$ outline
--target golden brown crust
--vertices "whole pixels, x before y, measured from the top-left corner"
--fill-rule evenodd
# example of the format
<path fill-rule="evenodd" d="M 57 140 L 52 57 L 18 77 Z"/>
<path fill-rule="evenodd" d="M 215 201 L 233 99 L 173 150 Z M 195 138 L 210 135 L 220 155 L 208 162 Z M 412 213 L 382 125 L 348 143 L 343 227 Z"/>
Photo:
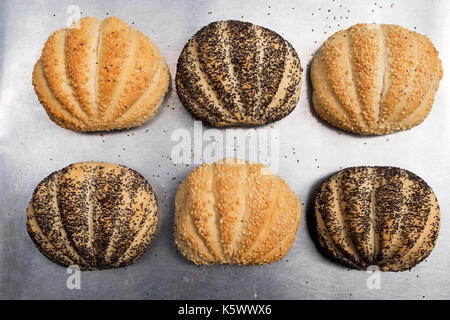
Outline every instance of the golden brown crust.
<path fill-rule="evenodd" d="M 137 126 L 149 120 L 157 111 L 168 88 L 169 82 L 169 73 L 165 62 L 158 49 L 149 38 L 142 33 L 133 29 L 121 19 L 113 17 L 100 21 L 95 18 L 87 17 L 79 20 L 79 28 L 70 28 L 58 30 L 50 36 L 44 47 L 40 60 L 36 63 L 33 75 L 33 85 L 40 101 L 51 119 L 61 126 L 76 131 L 106 131 Z"/>
<path fill-rule="evenodd" d="M 217 127 L 239 125 L 253 125 L 264 124 L 276 121 L 288 115 L 295 107 L 299 98 L 301 87 L 301 77 L 302 71 L 299 59 L 293 47 L 279 35 L 268 29 L 246 22 L 229 20 L 214 22 L 202 28 L 191 38 L 182 51 L 177 64 L 176 84 L 178 96 L 183 104 L 194 116 L 208 124 Z"/>
<path fill-rule="evenodd" d="M 421 178 L 406 170 L 392 167 L 355 167 L 341 170 L 326 180 L 321 186 L 316 196 L 315 203 L 316 224 L 319 242 L 327 255 L 333 260 L 348 267 L 364 270 L 373 265 L 378 265 L 382 271 L 402 271 L 410 269 L 423 260 L 430 254 L 437 240 L 440 226 L 440 209 L 435 195 L 432 190 Z"/>
<path fill-rule="evenodd" d="M 313 104 L 318 115 L 334 126 L 354 133 L 366 135 L 380 135 L 408 129 L 423 122 L 431 109 L 433 100 L 443 74 L 442 64 L 438 57 L 438 53 L 429 39 L 425 36 L 396 25 L 358 24 L 346 30 L 341 30 L 329 38 L 314 58 L 311 69 L 311 76 L 313 87 Z"/>
<path fill-rule="evenodd" d="M 55 45 L 60 47 L 57 57 L 61 60 L 61 63 L 64 67 L 62 74 L 66 74 L 70 81 L 66 86 L 68 92 L 72 91 L 76 101 L 84 112 L 93 123 L 89 125 L 96 125 L 96 119 L 98 115 L 98 108 L 96 103 L 97 95 L 95 88 L 98 86 L 95 84 L 97 69 L 97 53 L 99 38 L 100 23 L 97 18 L 87 17 L 79 21 L 79 28 L 67 29 L 59 30 L 65 34 Z M 51 64 L 55 58 L 55 54 L 51 53 L 47 55 L 50 63 Z M 61 101 L 64 106 L 68 106 L 65 102 Z M 48 72 L 46 74 L 47 80 L 49 77 Z"/>
<path fill-rule="evenodd" d="M 175 199 L 175 212 L 174 233 L 175 243 L 182 254 L 191 261 L 199 265 L 220 264 L 257 265 L 269 263 L 280 260 L 289 250 L 293 244 L 301 217 L 301 206 L 296 196 L 285 182 L 264 166 L 234 159 L 225 159 L 216 163 L 203 165 L 193 170 L 180 186 Z"/>
<path fill-rule="evenodd" d="M 119 165 L 99 162 L 83 162 L 74 164 L 53 173 L 42 181 L 36 188 L 27 210 L 27 230 L 37 248 L 50 260 L 62 266 L 78 265 L 81 270 L 93 270 L 120 267 L 133 263 L 141 257 L 150 243 L 156 229 L 157 219 L 157 205 L 156 198 L 151 187 L 145 179 L 135 171 Z"/>

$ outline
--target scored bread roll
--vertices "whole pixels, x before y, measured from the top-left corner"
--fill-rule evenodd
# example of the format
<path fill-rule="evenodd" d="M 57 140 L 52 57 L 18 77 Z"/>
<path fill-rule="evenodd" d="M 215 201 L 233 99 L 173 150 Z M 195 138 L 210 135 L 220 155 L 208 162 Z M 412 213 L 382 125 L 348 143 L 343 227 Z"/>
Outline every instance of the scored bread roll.
<path fill-rule="evenodd" d="M 179 251 L 188 259 L 198 265 L 224 264 L 255 265 L 270 263 L 282 259 L 294 242 L 301 217 L 301 207 L 298 199 L 283 179 L 275 175 L 264 165 L 245 162 L 235 159 L 225 159 L 216 163 L 203 165 L 193 170 L 181 184 L 176 195 L 175 204 L 174 239 Z"/>
<path fill-rule="evenodd" d="M 335 127 L 358 134 L 367 135 L 380 135 L 408 129 L 423 122 L 431 110 L 443 71 L 441 62 L 438 57 L 438 52 L 429 39 L 425 36 L 397 25 L 377 24 L 359 24 L 338 32 L 328 38 L 314 58 L 311 68 L 311 76 L 313 88 L 313 103 L 316 113 L 323 119 Z"/>
<path fill-rule="evenodd" d="M 212 126 L 218 127 L 240 125 L 258 125 L 273 122 L 285 117 L 295 108 L 300 95 L 302 70 L 298 56 L 292 45 L 276 33 L 263 27 L 246 22 L 230 20 L 211 23 L 200 30 L 191 38 L 185 46 L 178 60 L 176 78 L 176 86 L 178 95 L 183 105 L 197 118 Z"/>
<path fill-rule="evenodd" d="M 124 21 L 114 16 L 101 21 L 96 18 L 87 17 L 81 19 L 71 27 L 54 32 L 46 42 L 40 58 L 35 65 L 33 73 L 33 84 L 37 95 L 51 120 L 65 128 L 77 131 L 106 131 L 138 126 L 151 119 L 161 105 L 169 84 L 169 72 L 163 57 L 153 42 L 142 33 L 132 28 Z"/>
<path fill-rule="evenodd" d="M 404 169 L 389 167 L 354 167 L 342 170 L 333 175 L 322 184 L 316 196 L 315 203 L 315 212 L 319 242 L 325 253 L 332 259 L 345 266 L 356 269 L 365 270 L 372 265 L 377 265 L 382 271 L 402 271 L 410 269 L 422 261 L 430 254 L 434 247 L 438 237 L 440 225 L 440 208 L 433 190 L 419 177 Z"/>
<path fill-rule="evenodd" d="M 51 174 L 37 185 L 27 210 L 27 231 L 40 252 L 53 262 L 63 266 L 78 265 L 81 270 L 97 270 L 127 266 L 138 260 L 149 246 L 157 225 L 157 202 L 153 190 L 145 178 L 135 171 L 124 166 L 100 162 L 83 162 L 73 164 Z"/>

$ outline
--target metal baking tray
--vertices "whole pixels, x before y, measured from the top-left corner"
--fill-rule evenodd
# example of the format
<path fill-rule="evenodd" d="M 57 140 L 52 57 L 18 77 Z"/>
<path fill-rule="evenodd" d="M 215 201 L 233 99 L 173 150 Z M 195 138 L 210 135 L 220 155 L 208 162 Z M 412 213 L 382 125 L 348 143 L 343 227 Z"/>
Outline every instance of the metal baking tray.
<path fill-rule="evenodd" d="M 17 299 L 320 299 L 448 299 L 450 295 L 450 229 L 448 215 L 450 211 L 450 107 L 450 84 L 446 73 L 450 71 L 450 43 L 447 38 L 450 27 L 450 1 L 425 1 L 376 0 L 366 1 L 243 1 L 239 0 L 213 1 L 154 0 L 150 1 L 48 1 L 2 0 L 0 7 L 0 298 Z M 198 267 L 187 261 L 177 252 L 172 242 L 174 198 L 178 185 L 197 164 L 175 164 L 170 154 L 178 142 L 173 139 L 178 128 L 194 136 L 194 120 L 181 104 L 175 91 L 174 80 L 177 59 L 184 45 L 195 32 L 211 21 L 237 18 L 270 28 L 285 37 L 297 50 L 304 69 L 302 93 L 296 109 L 287 117 L 271 125 L 258 127 L 255 132 L 272 132 L 279 147 L 277 173 L 285 179 L 303 203 L 303 218 L 293 247 L 281 262 L 255 267 L 218 266 Z M 62 129 L 50 121 L 37 99 L 31 83 L 32 69 L 48 36 L 57 29 L 63 28 L 77 9 L 82 16 L 118 16 L 146 34 L 158 45 L 169 66 L 171 74 L 171 87 L 158 114 L 143 126 L 128 131 L 84 134 Z M 313 55 L 331 34 L 359 22 L 395 23 L 429 36 L 439 51 L 444 68 L 444 74 L 432 111 L 423 124 L 408 131 L 377 137 L 364 137 L 347 134 L 329 126 L 315 116 L 310 101 L 309 65 Z M 74 162 L 88 160 L 106 161 L 126 165 L 138 171 L 146 177 L 154 188 L 160 205 L 158 230 L 149 249 L 137 263 L 126 268 L 96 272 L 83 272 L 80 276 L 80 289 L 68 289 L 67 282 L 70 275 L 66 269 L 52 263 L 37 251 L 27 234 L 25 209 L 35 187 L 48 174 Z M 312 239 L 309 220 L 315 190 L 325 178 L 341 168 L 357 165 L 389 165 L 405 168 L 421 176 L 434 189 L 442 208 L 442 224 L 438 243 L 429 258 L 408 272 L 380 274 L 347 269 L 329 261 L 318 252 Z M 224 138 L 228 129 L 220 129 Z"/>

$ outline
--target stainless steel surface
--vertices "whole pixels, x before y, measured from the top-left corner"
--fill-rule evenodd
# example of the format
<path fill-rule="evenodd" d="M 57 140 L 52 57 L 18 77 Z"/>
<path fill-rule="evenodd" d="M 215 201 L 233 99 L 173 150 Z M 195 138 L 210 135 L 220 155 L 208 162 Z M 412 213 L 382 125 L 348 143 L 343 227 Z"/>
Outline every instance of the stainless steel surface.
<path fill-rule="evenodd" d="M 450 27 L 450 1 L 421 1 L 378 0 L 364 1 L 182 1 L 2 1 L 0 5 L 0 298 L 53 298 L 76 299 L 82 298 L 145 299 L 187 298 L 288 299 L 375 299 L 398 298 L 415 299 L 450 298 L 450 228 L 448 215 L 450 211 L 450 124 L 450 85 L 447 74 L 450 70 L 450 45 L 448 38 Z M 173 201 L 179 183 L 195 165 L 174 165 L 169 158 L 175 142 L 171 140 L 171 134 L 177 127 L 193 131 L 193 119 L 182 106 L 175 92 L 173 81 L 178 56 L 187 40 L 200 28 L 210 22 L 222 19 L 236 19 L 248 21 L 270 28 L 287 38 L 297 50 L 304 68 L 302 93 L 297 107 L 289 116 L 273 125 L 279 132 L 280 153 L 278 174 L 285 179 L 303 202 L 304 215 L 293 248 L 281 262 L 259 267 L 214 266 L 197 267 L 185 260 L 172 245 Z M 66 10 L 71 5 L 80 6 L 83 16 L 119 16 L 152 38 L 162 52 L 170 68 L 172 85 L 159 113 L 144 126 L 127 131 L 101 134 L 82 134 L 60 128 L 50 121 L 37 100 L 31 84 L 31 72 L 46 39 L 54 30 L 65 27 L 69 15 Z M 358 22 L 395 23 L 428 35 L 439 50 L 445 73 L 431 113 L 423 124 L 409 131 L 378 137 L 362 137 L 346 134 L 332 128 L 317 119 L 311 108 L 307 65 L 324 40 L 334 32 Z M 65 269 L 50 262 L 37 251 L 26 232 L 25 209 L 35 187 L 48 174 L 73 162 L 98 160 L 124 164 L 142 173 L 155 189 L 160 205 L 158 230 L 149 250 L 137 263 L 124 269 L 81 273 L 81 290 L 70 290 L 65 286 L 68 275 Z M 328 176 L 341 168 L 355 165 L 392 165 L 407 169 L 424 178 L 435 191 L 442 209 L 442 226 L 437 246 L 429 258 L 409 272 L 380 274 L 381 289 L 367 289 L 369 273 L 347 269 L 328 261 L 317 250 L 308 231 L 308 216 L 314 189 Z M 257 130 L 271 130 L 270 125 Z"/>

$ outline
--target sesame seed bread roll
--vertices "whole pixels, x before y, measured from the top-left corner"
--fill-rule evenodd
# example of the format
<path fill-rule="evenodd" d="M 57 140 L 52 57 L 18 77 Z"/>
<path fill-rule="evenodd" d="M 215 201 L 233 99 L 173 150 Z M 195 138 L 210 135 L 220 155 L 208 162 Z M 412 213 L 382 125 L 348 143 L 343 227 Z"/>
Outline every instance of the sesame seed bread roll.
<path fill-rule="evenodd" d="M 59 30 L 53 33 L 46 42 L 40 58 L 35 65 L 33 73 L 33 84 L 39 100 L 44 107 L 50 119 L 62 127 L 76 131 L 105 131 L 135 127 L 140 125 L 152 118 L 161 104 L 169 85 L 169 72 L 163 57 L 153 42 L 142 33 L 132 28 L 120 18 L 112 17 L 100 21 L 96 18 L 87 17 L 79 20 L 79 26 Z"/>
<path fill-rule="evenodd" d="M 183 105 L 197 118 L 209 125 L 217 127 L 241 125 L 258 125 L 270 123 L 281 119 L 288 115 L 296 106 L 300 94 L 302 69 L 296 52 L 292 46 L 278 34 L 266 28 L 246 22 L 229 20 L 214 22 L 204 27 L 195 34 L 185 46 L 178 60 L 176 78 L 176 86 L 178 95 Z"/>
<path fill-rule="evenodd" d="M 198 265 L 225 264 L 248 265 L 259 265 L 281 260 L 289 250 L 294 242 L 301 217 L 301 206 L 298 199 L 283 179 L 275 175 L 265 166 L 235 159 L 224 159 L 216 163 L 203 165 L 193 170 L 181 184 L 176 195 L 175 204 L 174 239 L 179 251 L 189 260 Z"/>
<path fill-rule="evenodd" d="M 311 69 L 311 76 L 313 88 L 313 103 L 316 113 L 331 125 L 350 132 L 363 135 L 381 135 L 409 129 L 423 122 L 431 110 L 440 80 L 443 76 L 443 69 L 437 51 L 430 40 L 425 36 L 397 25 L 377 24 L 359 24 L 338 32 L 328 38 L 314 58 Z"/>
<path fill-rule="evenodd" d="M 84 162 L 73 164 L 51 174 L 37 186 L 27 209 L 27 231 L 40 252 L 50 260 L 62 266 L 78 265 L 81 270 L 99 270 L 126 266 L 138 260 L 149 246 L 157 225 L 157 201 L 151 186 L 140 174 L 124 166 L 99 162 Z"/>
<path fill-rule="evenodd" d="M 383 271 L 402 271 L 410 269 L 428 257 L 434 247 L 438 237 L 440 226 L 440 208 L 433 190 L 419 177 L 404 169 L 389 167 L 355 167 L 342 170 L 333 175 L 322 184 L 316 196 L 315 203 L 315 212 L 318 240 L 326 255 L 335 261 L 347 267 L 356 269 L 365 270 L 372 265 L 376 265 Z"/>

